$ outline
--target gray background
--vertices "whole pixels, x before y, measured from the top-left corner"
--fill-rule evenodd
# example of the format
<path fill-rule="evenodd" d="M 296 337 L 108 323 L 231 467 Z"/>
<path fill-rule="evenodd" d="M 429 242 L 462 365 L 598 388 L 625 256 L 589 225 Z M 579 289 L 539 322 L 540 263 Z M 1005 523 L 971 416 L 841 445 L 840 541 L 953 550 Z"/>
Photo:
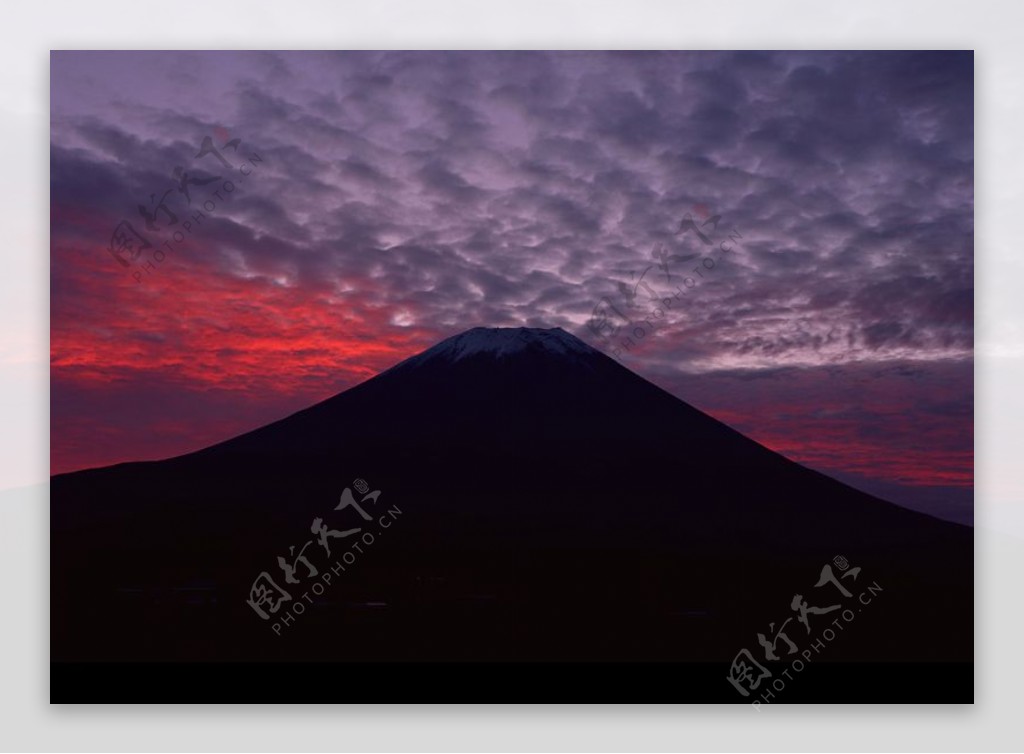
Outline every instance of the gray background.
<path fill-rule="evenodd" d="M 3 586 L 0 625 L 0 747 L 21 749 L 132 750 L 574 750 L 1020 750 L 1024 743 L 1017 708 L 1022 681 L 1020 576 L 1024 573 L 1024 462 L 1019 460 L 1024 366 L 1024 279 L 1016 221 L 1023 214 L 1021 136 L 1024 131 L 1024 46 L 1021 39 L 1022 4 L 977 0 L 969 3 L 860 0 L 851 3 L 734 1 L 591 3 L 556 0 L 504 2 L 292 2 L 202 3 L 185 0 L 159 4 L 106 1 L 85 3 L 34 2 L 6 4 L 0 72 L 0 148 L 4 180 L 0 181 L 3 271 L 0 277 L 0 405 L 6 426 L 0 437 L 0 572 Z M 975 49 L 977 174 L 976 291 L 976 440 L 977 642 L 976 705 L 967 707 L 773 707 L 757 712 L 747 706 L 490 706 L 210 707 L 77 707 L 48 705 L 48 218 L 48 52 L 51 48 L 516 49 Z M 358 692 L 358 676 L 336 679 Z"/>

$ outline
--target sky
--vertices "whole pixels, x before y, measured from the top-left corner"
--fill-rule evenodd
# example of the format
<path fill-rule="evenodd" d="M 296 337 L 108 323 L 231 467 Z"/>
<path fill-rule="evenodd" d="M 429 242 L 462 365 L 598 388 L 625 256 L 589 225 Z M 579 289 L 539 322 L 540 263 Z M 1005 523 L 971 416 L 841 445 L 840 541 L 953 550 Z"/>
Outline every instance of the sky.
<path fill-rule="evenodd" d="M 260 426 L 349 388 L 446 337 L 476 326 L 562 327 L 686 401 L 790 458 L 890 500 L 954 520 L 973 520 L 973 53 L 963 52 L 76 52 L 51 55 L 51 473 L 180 455 Z"/>

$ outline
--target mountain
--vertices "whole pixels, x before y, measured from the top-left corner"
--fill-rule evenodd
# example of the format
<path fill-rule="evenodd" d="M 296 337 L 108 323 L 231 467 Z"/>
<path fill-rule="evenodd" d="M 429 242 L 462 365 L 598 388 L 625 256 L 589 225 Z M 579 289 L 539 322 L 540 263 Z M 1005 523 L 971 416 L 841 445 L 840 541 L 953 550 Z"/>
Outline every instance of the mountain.
<path fill-rule="evenodd" d="M 131 463 L 51 478 L 51 649 L 55 660 L 453 660 L 730 662 L 740 648 L 757 649 L 756 634 L 790 617 L 790 637 L 805 631 L 790 603 L 798 592 L 812 605 L 827 598 L 815 584 L 827 563 L 854 594 L 873 582 L 882 592 L 829 650 L 828 661 L 959 662 L 973 657 L 973 537 L 970 529 L 891 505 L 785 459 L 660 389 L 561 329 L 473 329 L 457 335 L 332 398 L 265 427 L 188 455 L 159 462 Z M 276 559 L 314 539 L 307 552 L 320 578 L 366 532 L 374 539 L 285 625 L 272 629 L 301 596 L 264 621 L 247 602 L 253 582 L 264 571 L 286 588 Z M 316 518 L 337 533 L 360 527 L 360 533 L 326 539 L 334 556 L 328 559 L 311 526 Z M 345 489 L 373 518 L 365 522 L 351 505 L 338 510 Z M 366 498 L 359 479 L 381 494 Z M 301 582 L 309 569 L 296 565 Z"/>

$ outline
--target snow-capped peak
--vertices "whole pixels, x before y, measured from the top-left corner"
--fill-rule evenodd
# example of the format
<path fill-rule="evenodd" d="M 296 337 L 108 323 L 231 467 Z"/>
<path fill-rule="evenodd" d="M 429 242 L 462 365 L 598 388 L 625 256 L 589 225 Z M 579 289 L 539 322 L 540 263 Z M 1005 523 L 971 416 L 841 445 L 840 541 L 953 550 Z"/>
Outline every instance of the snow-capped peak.
<path fill-rule="evenodd" d="M 579 339 L 560 328 L 545 329 L 520 327 L 502 328 L 476 327 L 442 341 L 436 345 L 407 361 L 422 363 L 429 359 L 440 357 L 449 362 L 454 362 L 468 357 L 485 354 L 498 358 L 502 358 L 524 350 L 541 348 L 554 353 L 567 356 L 584 356 L 594 354 L 594 350 Z"/>

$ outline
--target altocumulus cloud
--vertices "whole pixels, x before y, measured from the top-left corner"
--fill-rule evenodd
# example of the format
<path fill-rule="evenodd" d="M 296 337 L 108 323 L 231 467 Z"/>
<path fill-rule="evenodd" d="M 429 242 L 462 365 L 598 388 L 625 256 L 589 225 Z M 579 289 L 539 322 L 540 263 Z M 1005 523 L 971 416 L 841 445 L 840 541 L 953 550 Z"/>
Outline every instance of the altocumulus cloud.
<path fill-rule="evenodd" d="M 736 252 L 672 309 L 629 366 L 664 383 L 673 374 L 720 375 L 785 368 L 821 373 L 837 365 L 935 364 L 969 396 L 969 371 L 948 367 L 971 361 L 973 338 L 973 59 L 970 52 L 493 52 L 131 52 L 55 52 L 52 65 L 53 355 L 55 410 L 68 425 L 68 447 L 54 454 L 61 469 L 136 456 L 125 444 L 115 449 L 118 421 L 149 456 L 189 449 L 184 436 L 167 446 L 136 439 L 167 417 L 151 407 L 131 415 L 114 409 L 111 446 L 94 457 L 83 452 L 73 430 L 116 403 L 114 395 L 172 394 L 180 412 L 204 415 L 216 394 L 217 419 L 192 438 L 212 441 L 359 381 L 437 339 L 471 326 L 561 326 L 584 337 L 595 305 L 645 269 L 652 287 L 674 290 L 692 263 L 662 273 L 651 253 L 660 242 L 682 254 L 699 252 L 695 237 L 673 236 L 683 216 L 700 207 L 743 235 Z M 265 161 L 157 271 L 139 284 L 119 269 L 104 247 L 121 219 L 141 223 L 135 207 L 169 185 L 172 168 L 183 164 L 202 177 L 224 172 L 193 159 L 203 138 L 216 131 L 241 139 L 241 152 L 257 151 Z"/>

